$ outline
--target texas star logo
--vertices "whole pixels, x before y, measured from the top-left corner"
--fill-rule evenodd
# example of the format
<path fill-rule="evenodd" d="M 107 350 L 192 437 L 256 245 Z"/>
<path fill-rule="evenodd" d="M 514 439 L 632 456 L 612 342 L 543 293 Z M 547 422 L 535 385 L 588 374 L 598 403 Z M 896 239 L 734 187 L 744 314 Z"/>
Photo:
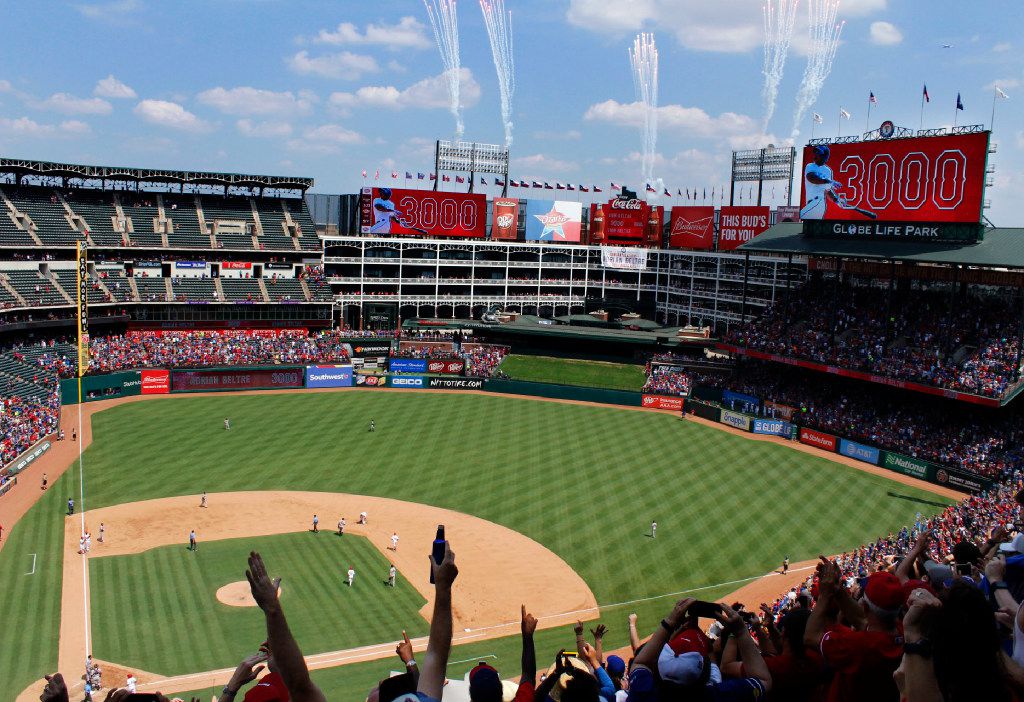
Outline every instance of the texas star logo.
<path fill-rule="evenodd" d="M 552 240 L 556 236 L 564 240 L 566 238 L 563 225 L 571 219 L 568 215 L 558 211 L 553 204 L 551 209 L 548 213 L 541 215 L 534 215 L 544 226 L 540 238 L 545 239 L 550 232 Z"/>

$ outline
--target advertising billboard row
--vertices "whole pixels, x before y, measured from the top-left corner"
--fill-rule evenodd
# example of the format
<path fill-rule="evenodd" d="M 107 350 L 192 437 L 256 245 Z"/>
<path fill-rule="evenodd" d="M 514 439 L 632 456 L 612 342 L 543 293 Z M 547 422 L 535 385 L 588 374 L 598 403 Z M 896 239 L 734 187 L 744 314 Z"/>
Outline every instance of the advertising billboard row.
<path fill-rule="evenodd" d="M 360 231 L 364 234 L 393 235 L 423 235 L 435 237 L 465 237 L 484 238 L 486 234 L 486 196 L 481 194 L 397 189 L 372 187 L 362 189 L 360 212 Z"/>
<path fill-rule="evenodd" d="M 663 206 L 653 206 L 641 199 L 620 197 L 601 204 L 591 204 L 590 212 L 589 244 L 631 245 L 648 245 L 660 249 L 664 210 Z"/>
<path fill-rule="evenodd" d="M 577 243 L 581 242 L 582 220 L 582 203 L 570 201 L 538 200 L 527 200 L 526 211 L 526 240 L 531 241 L 571 242 Z"/>
<path fill-rule="evenodd" d="M 491 239 L 498 240 L 516 240 L 518 232 L 519 206 L 519 200 L 511 198 L 494 198 L 492 205 L 493 209 L 492 220 Z"/>
<path fill-rule="evenodd" d="M 171 388 L 175 392 L 260 389 L 289 388 L 302 388 L 304 384 L 304 370 L 300 368 L 286 368 L 284 369 L 217 370 L 192 370 L 174 371 L 171 376 Z"/>
<path fill-rule="evenodd" d="M 352 387 L 353 383 L 353 366 L 325 365 L 317 365 L 315 366 L 307 366 L 305 372 L 306 388 L 312 388 Z"/>
<path fill-rule="evenodd" d="M 800 217 L 804 220 L 821 220 L 870 223 L 979 223 L 982 211 L 989 132 L 967 134 L 870 141 L 803 147 L 803 181 Z"/>

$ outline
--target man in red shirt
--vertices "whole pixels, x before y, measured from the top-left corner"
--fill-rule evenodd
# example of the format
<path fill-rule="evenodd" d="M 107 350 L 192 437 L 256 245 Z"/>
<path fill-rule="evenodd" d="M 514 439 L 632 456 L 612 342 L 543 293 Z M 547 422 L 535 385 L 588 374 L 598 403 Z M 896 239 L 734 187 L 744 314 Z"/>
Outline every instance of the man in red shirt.
<path fill-rule="evenodd" d="M 269 649 L 268 642 L 263 642 L 258 653 L 248 657 L 241 662 L 220 695 L 219 700 L 226 702 L 233 702 L 243 686 L 256 679 L 264 669 L 262 663 L 266 663 L 268 673 L 261 678 L 258 683 L 245 694 L 243 702 L 289 702 L 289 695 L 283 679 L 277 671 L 277 667 Z"/>
<path fill-rule="evenodd" d="M 887 572 L 875 572 L 866 581 L 860 599 L 856 602 L 841 585 L 841 573 L 836 563 L 822 557 L 818 567 L 819 593 L 817 602 L 807 623 L 804 641 L 808 645 L 819 649 L 826 666 L 834 672 L 828 695 L 828 702 L 855 702 L 865 700 L 876 702 L 898 702 L 900 697 L 892 676 L 903 656 L 903 641 L 898 628 L 899 609 L 904 603 L 903 587 L 896 576 Z M 841 613 L 846 625 L 835 622 L 835 610 Z"/>

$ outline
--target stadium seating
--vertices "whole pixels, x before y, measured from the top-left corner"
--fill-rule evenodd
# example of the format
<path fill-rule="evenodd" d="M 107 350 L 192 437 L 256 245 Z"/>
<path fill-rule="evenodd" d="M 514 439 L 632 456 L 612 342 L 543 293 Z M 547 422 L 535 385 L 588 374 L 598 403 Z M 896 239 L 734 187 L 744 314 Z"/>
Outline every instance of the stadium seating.
<path fill-rule="evenodd" d="M 156 204 L 156 196 L 149 193 L 146 197 L 132 196 L 121 196 L 122 207 L 126 217 L 131 220 L 132 226 L 130 238 L 133 245 L 150 248 L 164 248 L 163 235 L 157 232 L 159 216 L 159 210 Z"/>
<path fill-rule="evenodd" d="M 230 301 L 260 303 L 264 301 L 263 294 L 258 280 L 249 278 L 221 278 L 220 282 L 223 292 L 225 300 Z"/>
<path fill-rule="evenodd" d="M 217 299 L 214 281 L 210 279 L 188 278 L 172 278 L 171 282 L 173 298 L 177 302 L 212 302 Z"/>
<path fill-rule="evenodd" d="M 299 280 L 294 278 L 272 278 L 263 280 L 269 297 L 272 302 L 287 301 L 306 301 L 306 297 Z"/>
<path fill-rule="evenodd" d="M 172 225 L 167 234 L 168 245 L 173 248 L 192 248 L 211 249 L 210 237 L 207 231 L 203 229 L 200 223 L 194 197 L 190 196 L 163 196 L 165 217 L 171 221 Z"/>
<path fill-rule="evenodd" d="M 20 212 L 29 216 L 36 228 L 35 233 L 44 246 L 73 246 L 84 237 L 73 229 L 67 218 L 67 212 L 54 191 L 38 189 L 18 189 L 7 193 L 9 198 Z"/>
<path fill-rule="evenodd" d="M 142 301 L 167 301 L 167 296 L 166 279 L 161 277 L 140 277 L 136 276 L 134 280 Z"/>
<path fill-rule="evenodd" d="M 83 190 L 76 190 L 68 192 L 65 197 L 73 212 L 85 221 L 90 238 L 95 245 L 100 246 L 122 247 L 124 243 L 122 235 L 114 229 L 114 221 L 118 216 L 111 195 L 107 193 L 93 193 Z"/>
<path fill-rule="evenodd" d="M 30 306 L 58 306 L 71 304 L 69 299 L 64 296 L 51 282 L 43 278 L 38 272 L 21 270 L 13 270 L 6 273 L 8 280 L 13 288 L 23 297 Z"/>

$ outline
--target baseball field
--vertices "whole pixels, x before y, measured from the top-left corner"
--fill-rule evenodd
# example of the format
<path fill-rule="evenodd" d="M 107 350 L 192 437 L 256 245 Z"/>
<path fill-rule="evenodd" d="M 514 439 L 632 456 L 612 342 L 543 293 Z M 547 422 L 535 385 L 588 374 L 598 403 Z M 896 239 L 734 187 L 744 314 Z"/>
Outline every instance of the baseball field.
<path fill-rule="evenodd" d="M 86 635 L 97 659 L 142 672 L 141 680 L 167 675 L 162 691 L 200 691 L 204 700 L 221 685 L 214 671 L 232 667 L 263 640 L 262 615 L 244 602 L 245 555 L 252 549 L 263 551 L 272 574 L 283 576 L 281 599 L 305 654 L 322 656 L 314 677 L 331 699 L 358 700 L 393 664 L 388 661 L 356 662 L 390 653 L 404 628 L 412 638 L 426 635 L 430 595 L 426 566 L 433 526 L 444 521 L 461 570 L 455 593 L 456 641 L 448 676 L 460 678 L 477 659 L 488 659 L 509 677 L 519 672 L 518 607 L 522 600 L 542 621 L 536 647 L 541 658 L 572 641 L 565 622 L 600 619 L 610 626 L 606 649 L 627 644 L 626 615 L 636 611 L 642 632 L 651 629 L 683 591 L 714 600 L 775 569 L 785 555 L 795 562 L 824 553 L 837 553 L 948 505 L 947 498 L 771 441 L 758 441 L 665 413 L 471 393 L 352 390 L 179 397 L 117 404 L 91 415 L 93 442 L 84 453 L 86 525 L 94 536 L 87 572 L 76 554 L 80 515 L 65 517 L 66 499 L 78 495 L 79 471 L 70 468 L 21 520 L 0 549 L 0 618 L 12 644 L 0 647 L 1 698 L 10 700 L 44 674 L 80 661 Z M 385 585 L 389 561 L 400 570 L 395 589 Z M 186 550 L 188 530 L 197 529 L 199 551 Z M 351 525 L 343 537 L 332 533 L 340 515 Z M 344 584 L 349 566 L 359 573 L 353 587 Z M 402 536 L 398 551 L 389 551 L 391 533 Z M 101 520 L 106 526 L 106 543 L 95 542 Z M 369 512 L 369 526 L 354 525 L 362 510 Z M 320 533 L 310 533 L 313 513 L 320 517 Z M 202 491 L 210 493 L 208 509 L 199 507 Z M 658 521 L 657 538 L 650 538 L 650 521 Z"/>
<path fill-rule="evenodd" d="M 503 360 L 500 369 L 513 379 L 519 380 L 620 390 L 639 391 L 644 385 L 646 379 L 645 370 L 643 365 L 540 356 L 513 354 Z"/>

